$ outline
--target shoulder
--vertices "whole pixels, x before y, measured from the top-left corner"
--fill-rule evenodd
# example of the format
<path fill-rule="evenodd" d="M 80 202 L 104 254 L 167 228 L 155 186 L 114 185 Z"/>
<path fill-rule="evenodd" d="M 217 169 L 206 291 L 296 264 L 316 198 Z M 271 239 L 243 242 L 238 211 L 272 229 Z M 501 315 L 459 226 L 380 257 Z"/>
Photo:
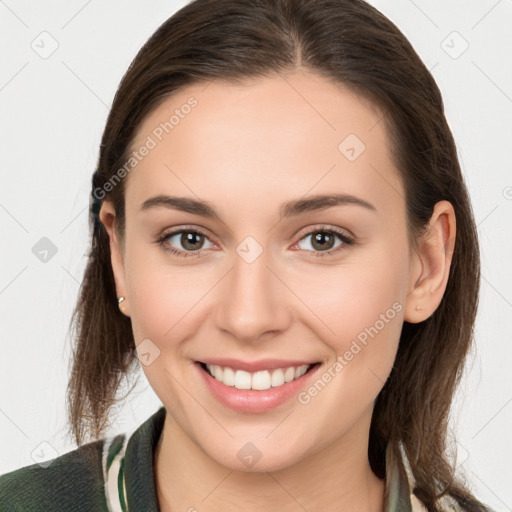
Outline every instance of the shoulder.
<path fill-rule="evenodd" d="M 135 430 L 103 438 L 81 446 L 71 451 L 44 463 L 26 466 L 0 476 L 0 512 L 106 512 L 114 510 L 158 510 L 158 503 L 154 477 L 154 465 L 153 456 L 155 447 L 161 433 L 166 413 L 163 406 Z"/>
<path fill-rule="evenodd" d="M 49 512 L 57 512 L 64 511 L 69 512 L 102 511 L 107 509 L 104 486 L 104 449 L 107 439 L 105 438 L 83 445 L 52 460 L 23 467 L 0 476 L 0 511 L 5 512 L 25 511 L 36 512 L 40 511 Z M 112 439 L 120 440 L 124 439 L 124 433 Z"/>
<path fill-rule="evenodd" d="M 399 454 L 398 458 L 393 449 L 392 444 L 389 444 L 386 451 L 386 471 L 388 475 L 387 486 L 388 501 L 389 505 L 385 512 L 397 510 L 411 512 L 428 512 L 430 509 L 415 495 L 416 483 L 409 460 L 402 442 L 398 442 Z M 447 493 L 439 497 L 436 501 L 435 505 L 438 512 L 447 512 L 492 511 L 469 495 L 454 495 Z"/>

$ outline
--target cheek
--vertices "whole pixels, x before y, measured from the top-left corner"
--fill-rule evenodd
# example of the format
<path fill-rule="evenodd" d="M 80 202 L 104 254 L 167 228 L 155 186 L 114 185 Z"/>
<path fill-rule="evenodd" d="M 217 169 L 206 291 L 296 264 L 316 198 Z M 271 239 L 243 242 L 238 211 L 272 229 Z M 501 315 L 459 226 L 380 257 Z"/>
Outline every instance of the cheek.
<path fill-rule="evenodd" d="M 338 396 L 352 397 L 365 401 L 371 401 L 380 390 L 391 370 L 396 354 L 403 322 L 404 301 L 408 290 L 408 253 L 406 241 L 403 239 L 373 247 L 371 250 L 359 252 L 336 269 L 323 269 L 309 275 L 305 274 L 300 278 L 300 289 L 297 293 L 302 297 L 307 297 L 307 304 L 316 316 L 316 332 L 323 333 L 323 340 L 333 350 L 332 361 L 339 360 L 342 367 L 338 365 L 336 375 L 341 375 L 334 387 L 340 386 L 340 391 L 350 389 L 349 395 L 342 393 Z"/>
<path fill-rule="evenodd" d="M 331 359 L 313 383 L 299 394 L 298 401 L 307 410 L 314 410 L 314 419 L 324 425 L 324 430 L 334 437 L 342 430 L 346 430 L 372 406 L 390 373 L 396 357 L 403 321 L 403 303 L 406 292 L 406 277 L 401 267 L 379 259 L 372 265 L 369 258 L 365 264 L 360 266 L 354 265 L 322 277 L 317 275 L 307 283 L 303 281 L 304 286 L 314 287 L 318 292 L 310 295 L 308 305 L 320 317 L 323 327 L 317 327 L 317 332 L 327 333 L 322 340 L 333 350 Z"/>
<path fill-rule="evenodd" d="M 132 268 L 128 267 L 128 282 L 132 323 L 136 342 L 144 338 L 154 339 L 157 344 L 174 339 L 181 339 L 187 336 L 186 330 L 193 319 L 197 321 L 196 315 L 201 310 L 198 306 L 207 293 L 208 289 L 208 276 L 197 267 L 193 270 L 185 267 L 179 268 L 168 265 L 143 263 L 134 257 Z"/>
<path fill-rule="evenodd" d="M 130 312 L 136 345 L 142 340 L 148 338 L 159 344 L 171 342 L 173 338 L 182 338 L 187 335 L 183 330 L 197 311 L 194 305 L 199 305 L 208 290 L 208 270 L 202 265 L 178 265 L 173 256 L 169 255 L 155 243 L 151 243 L 144 239 L 144 233 L 128 230 L 126 236 L 126 254 L 125 267 L 127 287 L 130 300 Z"/>
<path fill-rule="evenodd" d="M 173 416 L 184 424 L 188 421 L 187 416 L 189 395 L 183 392 L 182 386 L 190 376 L 188 374 L 190 354 L 186 353 L 187 342 L 197 336 L 198 327 L 204 322 L 205 304 L 209 289 L 213 287 L 212 277 L 207 270 L 199 270 L 199 266 L 186 268 L 165 263 L 165 257 L 155 256 L 155 251 L 139 246 L 133 247 L 126 262 L 126 271 L 132 327 L 136 344 L 145 349 L 138 351 L 142 369 L 152 388 L 169 410 L 173 410 Z M 149 353 L 150 360 L 145 362 L 143 353 Z"/>
<path fill-rule="evenodd" d="M 331 339 L 340 341 L 339 350 L 343 349 L 346 340 L 355 338 L 361 332 L 377 323 L 377 327 L 382 328 L 380 320 L 383 314 L 386 327 L 390 323 L 385 320 L 401 320 L 401 315 L 397 315 L 402 309 L 407 290 L 408 277 L 406 255 L 400 259 L 399 253 L 389 258 L 382 257 L 382 253 L 376 258 L 367 255 L 359 260 L 357 264 L 340 265 L 337 269 L 322 269 L 308 274 L 304 273 L 296 282 L 300 284 L 298 294 L 306 299 L 307 304 L 313 312 L 322 322 L 327 332 L 331 333 Z"/>

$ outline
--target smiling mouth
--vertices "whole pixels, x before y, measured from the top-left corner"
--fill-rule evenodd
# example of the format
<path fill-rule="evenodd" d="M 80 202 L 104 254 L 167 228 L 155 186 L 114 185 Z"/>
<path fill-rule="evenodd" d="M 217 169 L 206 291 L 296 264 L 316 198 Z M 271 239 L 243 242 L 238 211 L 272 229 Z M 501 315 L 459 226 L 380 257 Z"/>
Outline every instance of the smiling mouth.
<path fill-rule="evenodd" d="M 321 363 L 307 364 L 299 366 L 293 366 L 250 372 L 243 370 L 237 370 L 230 367 L 206 363 L 198 361 L 202 369 L 218 381 L 227 386 L 233 387 L 240 390 L 258 390 L 262 391 L 283 386 L 298 379 L 318 366 Z"/>

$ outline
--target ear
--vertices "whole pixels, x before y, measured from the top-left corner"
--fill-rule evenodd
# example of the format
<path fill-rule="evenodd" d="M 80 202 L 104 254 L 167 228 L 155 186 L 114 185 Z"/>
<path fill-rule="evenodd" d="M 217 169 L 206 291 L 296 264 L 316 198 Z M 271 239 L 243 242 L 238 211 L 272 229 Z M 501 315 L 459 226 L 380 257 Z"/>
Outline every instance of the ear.
<path fill-rule="evenodd" d="M 123 254 L 123 248 L 120 242 L 118 233 L 116 227 L 116 218 L 114 206 L 110 201 L 103 201 L 99 214 L 99 218 L 108 233 L 111 258 L 111 263 L 115 281 L 117 298 L 124 297 L 123 301 L 119 303 L 119 309 L 126 316 L 130 317 L 129 304 L 129 298 L 127 294 L 127 290 Z"/>
<path fill-rule="evenodd" d="M 411 277 L 409 291 L 405 303 L 405 309 L 404 320 L 414 324 L 420 322 L 431 316 L 440 304 L 446 288 L 455 245 L 456 225 L 456 219 L 453 207 L 450 202 L 443 200 L 436 204 L 427 228 L 423 235 L 417 240 L 417 244 L 411 257 Z"/>

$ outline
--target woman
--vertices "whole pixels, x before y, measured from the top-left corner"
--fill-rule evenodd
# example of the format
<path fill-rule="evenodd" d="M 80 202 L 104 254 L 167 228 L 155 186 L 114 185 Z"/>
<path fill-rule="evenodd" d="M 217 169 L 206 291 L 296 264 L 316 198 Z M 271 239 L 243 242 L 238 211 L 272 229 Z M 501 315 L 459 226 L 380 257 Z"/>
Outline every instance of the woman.
<path fill-rule="evenodd" d="M 80 447 L 42 467 L 35 464 L 0 477 L 1 510 L 208 510 L 487 511 L 456 478 L 444 454 L 449 407 L 471 342 L 478 297 L 479 263 L 475 223 L 440 94 L 432 77 L 401 32 L 371 6 L 355 0 L 195 1 L 167 20 L 141 49 L 120 84 L 104 132 L 97 169 L 93 177 L 91 206 L 92 246 L 76 310 L 77 342 L 69 388 L 69 425 Z M 120 382 L 140 362 L 147 379 L 164 405 L 131 436 L 101 437 Z"/>

